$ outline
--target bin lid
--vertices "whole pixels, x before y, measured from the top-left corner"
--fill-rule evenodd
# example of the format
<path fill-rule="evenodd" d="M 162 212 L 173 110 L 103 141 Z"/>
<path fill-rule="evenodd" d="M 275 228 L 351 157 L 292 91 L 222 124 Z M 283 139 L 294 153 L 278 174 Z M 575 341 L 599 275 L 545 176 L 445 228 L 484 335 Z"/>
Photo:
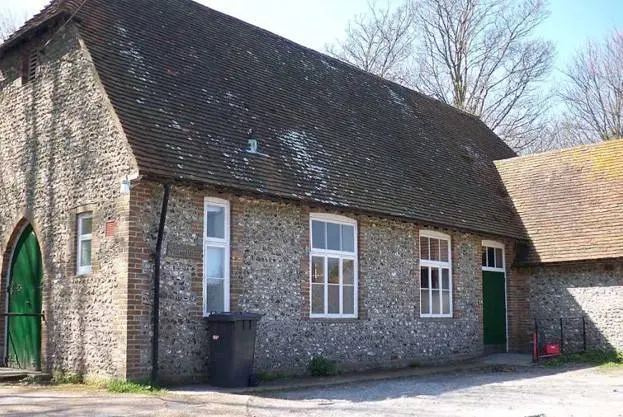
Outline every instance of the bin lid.
<path fill-rule="evenodd" d="M 237 321 L 250 320 L 259 321 L 264 314 L 249 312 L 223 312 L 221 313 L 213 313 L 209 315 L 206 319 L 210 322 L 233 322 Z"/>

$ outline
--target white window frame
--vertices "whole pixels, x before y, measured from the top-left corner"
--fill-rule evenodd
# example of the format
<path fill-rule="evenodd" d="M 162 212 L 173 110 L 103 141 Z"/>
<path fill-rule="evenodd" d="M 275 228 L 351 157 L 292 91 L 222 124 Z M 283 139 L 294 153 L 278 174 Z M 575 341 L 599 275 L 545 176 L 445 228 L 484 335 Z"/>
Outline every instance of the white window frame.
<path fill-rule="evenodd" d="M 216 247 L 224 249 L 224 263 L 223 267 L 224 271 L 224 312 L 230 312 L 230 206 L 229 201 L 223 199 L 211 197 L 204 197 L 203 242 L 203 316 L 207 318 L 210 314 L 207 304 L 207 292 L 208 288 L 207 283 L 207 251 L 208 247 Z M 207 236 L 208 229 L 207 225 L 208 217 L 208 207 L 222 207 L 224 210 L 224 238 L 213 238 Z"/>
<path fill-rule="evenodd" d="M 453 282 L 452 259 L 452 250 L 451 237 L 450 235 L 434 231 L 426 230 L 421 230 L 418 239 L 418 246 L 420 250 L 420 266 L 419 270 L 421 275 L 421 268 L 423 267 L 434 268 L 447 268 L 449 272 L 449 305 L 450 309 L 449 313 L 445 314 L 422 313 L 421 297 L 422 297 L 421 277 L 418 283 L 420 298 L 420 306 L 419 304 L 420 317 L 425 318 L 453 318 Z M 424 237 L 445 240 L 448 242 L 448 261 L 435 261 L 422 259 L 421 237 Z M 432 305 L 432 297 L 431 278 L 429 274 L 429 286 L 428 291 L 429 301 L 429 305 Z M 442 276 L 441 272 L 439 278 L 440 282 L 440 286 L 442 286 Z M 440 298 L 440 303 L 443 303 L 443 291 Z M 442 307 L 440 305 L 440 311 L 442 311 Z"/>
<path fill-rule="evenodd" d="M 83 225 L 82 222 L 86 219 L 91 219 L 92 225 L 92 231 L 93 229 L 93 216 L 92 212 L 84 212 L 77 215 L 77 248 L 76 259 L 77 275 L 86 275 L 92 273 L 93 245 L 92 232 L 84 234 L 82 229 Z M 81 266 L 82 250 L 82 246 L 85 241 L 91 241 L 91 257 L 90 261 L 88 265 Z"/>
<path fill-rule="evenodd" d="M 311 213 L 309 220 L 309 243 L 310 247 L 309 262 L 309 306 L 310 318 L 358 318 L 358 229 L 356 220 L 343 216 L 324 213 Z M 340 274 L 339 293 L 340 311 L 343 311 L 343 268 L 342 266 L 343 260 L 353 260 L 353 273 L 354 301 L 353 314 L 334 313 L 329 315 L 328 310 L 328 258 L 340 258 Z M 312 221 L 318 221 L 343 225 L 353 226 L 354 230 L 354 252 L 349 252 L 313 248 L 312 235 Z M 312 263 L 313 257 L 324 257 L 324 306 L 325 314 L 312 313 L 312 304 L 313 298 L 312 285 Z"/>
<path fill-rule="evenodd" d="M 502 267 L 495 267 L 485 266 L 481 265 L 483 271 L 502 272 L 506 272 L 505 257 L 505 245 L 499 242 L 488 240 L 482 240 L 482 246 L 483 250 L 490 247 L 493 248 L 498 248 L 502 250 Z"/>

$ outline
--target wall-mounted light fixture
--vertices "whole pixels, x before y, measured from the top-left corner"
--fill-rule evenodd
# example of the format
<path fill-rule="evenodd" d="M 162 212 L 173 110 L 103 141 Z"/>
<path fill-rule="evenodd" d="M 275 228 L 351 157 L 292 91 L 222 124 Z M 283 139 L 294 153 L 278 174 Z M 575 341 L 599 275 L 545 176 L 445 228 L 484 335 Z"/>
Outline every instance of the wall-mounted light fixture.
<path fill-rule="evenodd" d="M 122 195 L 125 195 L 130 193 L 131 186 L 130 184 L 130 180 L 128 176 L 126 176 L 121 182 L 121 184 L 120 191 Z"/>
<path fill-rule="evenodd" d="M 137 172 L 136 172 L 129 175 L 127 175 L 121 180 L 120 185 L 120 192 L 122 195 L 126 195 L 130 193 L 131 189 L 131 181 L 141 179 L 141 175 L 140 177 Z"/>

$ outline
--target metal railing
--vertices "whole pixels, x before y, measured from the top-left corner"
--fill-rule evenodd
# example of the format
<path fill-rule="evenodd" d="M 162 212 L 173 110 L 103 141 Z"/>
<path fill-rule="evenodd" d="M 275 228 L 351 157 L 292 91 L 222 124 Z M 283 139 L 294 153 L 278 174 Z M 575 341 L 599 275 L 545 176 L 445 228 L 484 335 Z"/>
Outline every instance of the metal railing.
<path fill-rule="evenodd" d="M 567 354 L 585 352 L 587 349 L 587 340 L 586 321 L 585 316 L 580 316 L 576 317 L 536 318 L 534 318 L 534 324 L 532 344 L 533 360 L 537 361 L 540 359 Z M 558 347 L 559 351 L 554 353 L 550 352 L 548 353 L 546 347 L 554 345 Z"/>

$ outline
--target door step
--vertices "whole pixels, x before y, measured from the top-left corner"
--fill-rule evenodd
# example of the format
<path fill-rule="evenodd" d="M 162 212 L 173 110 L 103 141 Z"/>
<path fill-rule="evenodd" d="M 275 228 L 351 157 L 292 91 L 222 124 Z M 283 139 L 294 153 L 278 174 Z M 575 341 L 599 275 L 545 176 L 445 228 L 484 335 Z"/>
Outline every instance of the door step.
<path fill-rule="evenodd" d="M 505 353 L 506 351 L 506 345 L 504 344 L 501 344 L 497 345 L 484 345 L 484 353 L 485 355 L 489 355 L 499 353 Z"/>
<path fill-rule="evenodd" d="M 12 368 L 0 368 L 0 383 L 7 382 L 13 382 L 20 381 L 26 378 L 35 378 L 39 380 L 46 381 L 51 379 L 51 375 L 47 373 L 39 371 L 34 371 Z"/>

